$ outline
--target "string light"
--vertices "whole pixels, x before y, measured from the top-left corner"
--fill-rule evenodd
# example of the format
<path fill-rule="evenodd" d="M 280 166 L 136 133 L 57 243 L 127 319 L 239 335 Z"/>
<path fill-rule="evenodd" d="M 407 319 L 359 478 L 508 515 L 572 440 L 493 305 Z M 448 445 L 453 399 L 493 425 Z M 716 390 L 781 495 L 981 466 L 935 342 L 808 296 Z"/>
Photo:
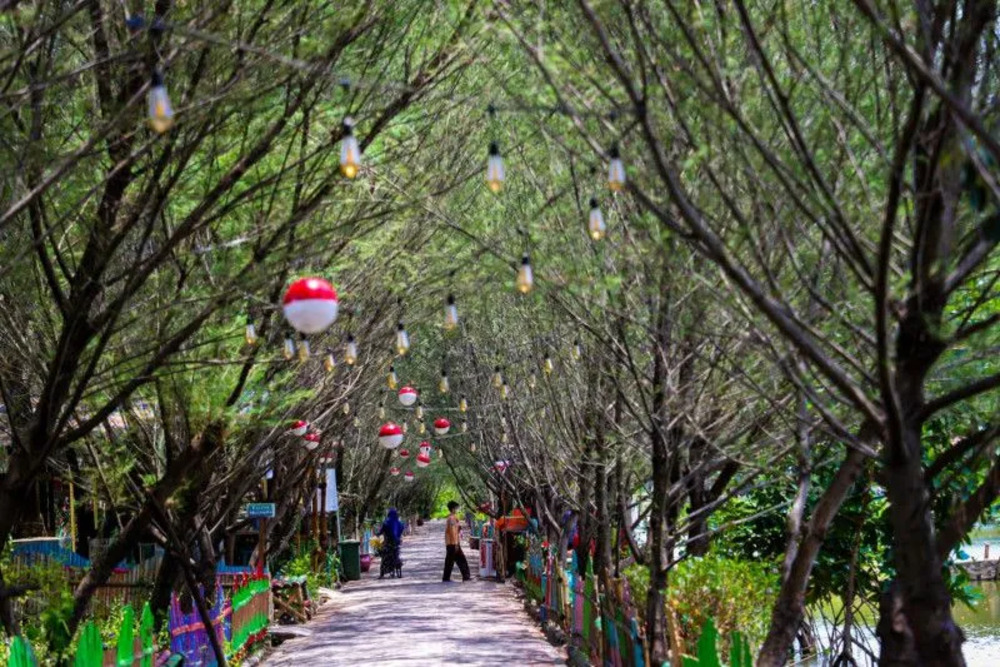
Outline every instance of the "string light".
<path fill-rule="evenodd" d="M 426 427 L 423 421 L 418 422 L 418 434 L 422 436 L 426 434 Z"/>
<path fill-rule="evenodd" d="M 174 123 L 174 113 L 162 75 L 159 71 L 154 71 L 151 81 L 151 86 L 148 94 L 149 122 L 151 128 L 158 134 L 162 134 L 170 130 Z"/>
<path fill-rule="evenodd" d="M 398 386 L 398 378 L 393 366 L 391 364 L 387 377 L 387 383 L 390 390 L 396 390 Z"/>
<path fill-rule="evenodd" d="M 487 171 L 486 176 L 486 182 L 490 190 L 495 193 L 499 193 L 505 180 L 505 175 L 504 166 L 497 141 L 492 141 L 489 146 Z"/>
<path fill-rule="evenodd" d="M 446 369 L 442 367 L 441 376 L 438 387 L 441 394 L 447 394 L 450 389 L 450 385 L 449 380 Z"/>
<path fill-rule="evenodd" d="M 501 432 L 501 443 L 507 444 L 508 440 L 508 435 L 506 431 Z"/>
<path fill-rule="evenodd" d="M 415 415 L 416 419 L 421 420 L 423 419 L 424 413 L 423 409 L 422 404 L 418 404 L 415 411 Z"/>
<path fill-rule="evenodd" d="M 349 415 L 350 413 L 350 406 L 349 402 L 344 401 L 346 402 L 343 405 L 342 410 L 344 415 Z"/>
<path fill-rule="evenodd" d="M 591 237 L 594 241 L 598 241 L 604 238 L 606 231 L 606 226 L 603 215 L 599 207 L 596 198 L 590 199 L 590 210 L 588 222 L 588 230 Z"/>
<path fill-rule="evenodd" d="M 505 381 L 500 388 L 500 396 L 501 400 L 507 400 L 509 393 L 509 387 Z"/>
<path fill-rule="evenodd" d="M 247 345 L 252 346 L 256 345 L 258 339 L 255 326 L 250 315 L 248 314 L 246 319 L 245 336 L 245 341 Z"/>
<path fill-rule="evenodd" d="M 457 307 L 455 303 L 455 298 L 453 294 L 449 294 L 447 298 L 444 315 L 444 328 L 448 331 L 454 330 L 458 324 L 458 314 Z"/>
<path fill-rule="evenodd" d="M 349 334 L 347 338 L 347 341 L 345 349 L 344 360 L 349 366 L 353 366 L 357 362 L 358 354 L 357 344 L 353 335 Z"/>
<path fill-rule="evenodd" d="M 533 371 L 529 376 L 528 385 L 530 389 L 535 389 L 537 384 L 537 379 L 536 375 Z"/>
<path fill-rule="evenodd" d="M 468 425 L 467 421 L 462 420 L 460 429 L 462 433 L 467 433 L 468 431 Z"/>
<path fill-rule="evenodd" d="M 378 416 L 379 420 L 384 420 L 386 416 L 386 412 L 385 408 L 383 404 L 380 404 L 378 410 Z"/>
<path fill-rule="evenodd" d="M 361 422 L 359 418 L 355 417 L 352 423 L 355 428 L 359 428 L 361 426 Z"/>
<path fill-rule="evenodd" d="M 494 372 L 492 380 L 493 386 L 498 389 L 502 386 L 504 382 L 500 366 L 496 366 Z"/>
<path fill-rule="evenodd" d="M 401 425 L 401 429 L 403 434 L 405 435 L 407 433 L 408 429 L 408 421 L 404 421 Z"/>
<path fill-rule="evenodd" d="M 296 351 L 294 340 L 289 336 L 286 335 L 283 345 L 283 355 L 286 360 L 290 361 L 295 357 Z"/>
<path fill-rule="evenodd" d="M 311 352 L 308 340 L 303 335 L 298 342 L 297 349 L 298 358 L 301 363 L 307 361 L 310 356 Z"/>
<path fill-rule="evenodd" d="M 396 350 L 399 356 L 404 356 L 409 349 L 410 345 L 409 336 L 401 319 L 398 323 L 396 338 Z"/>
<path fill-rule="evenodd" d="M 354 120 L 349 116 L 344 119 L 342 126 L 344 133 L 341 144 L 340 163 L 340 169 L 342 174 L 349 179 L 355 178 L 359 172 L 360 166 L 361 153 L 359 143 L 353 133 Z"/>
<path fill-rule="evenodd" d="M 461 396 L 459 403 L 459 408 L 460 412 L 465 413 L 468 409 L 468 403 L 465 396 Z"/>
<path fill-rule="evenodd" d="M 524 294 L 530 292 L 533 286 L 533 273 L 529 256 L 526 252 L 522 258 L 521 265 L 517 274 L 516 283 L 517 290 Z"/>
<path fill-rule="evenodd" d="M 336 361 L 332 351 L 328 349 L 326 355 L 324 359 L 324 369 L 329 373 L 334 371 L 336 367 Z"/>
<path fill-rule="evenodd" d="M 582 351 L 581 344 L 578 338 L 574 343 L 571 352 L 572 358 L 576 361 L 580 360 L 582 356 Z"/>
<path fill-rule="evenodd" d="M 548 375 L 552 373 L 554 369 L 554 365 L 552 360 L 549 354 L 546 354 L 544 360 L 543 364 L 543 368 L 544 372 Z"/>
<path fill-rule="evenodd" d="M 609 188 L 614 191 L 620 191 L 624 186 L 626 177 L 623 163 L 620 156 L 618 145 L 614 144 L 610 149 L 609 153 L 608 182 Z"/>
<path fill-rule="evenodd" d="M 470 445 L 469 450 L 470 448 L 470 452 L 475 453 L 477 448 L 475 443 L 473 441 Z"/>

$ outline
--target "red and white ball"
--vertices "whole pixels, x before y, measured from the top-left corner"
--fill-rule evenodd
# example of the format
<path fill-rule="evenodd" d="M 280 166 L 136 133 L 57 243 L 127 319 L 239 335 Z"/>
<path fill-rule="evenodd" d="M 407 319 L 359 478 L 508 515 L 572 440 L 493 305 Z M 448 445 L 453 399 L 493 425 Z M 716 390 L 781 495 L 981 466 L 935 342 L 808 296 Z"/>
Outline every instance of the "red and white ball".
<path fill-rule="evenodd" d="M 429 441 L 424 441 L 420 443 L 419 450 L 421 454 L 430 455 L 432 447 Z"/>
<path fill-rule="evenodd" d="M 404 475 L 404 480 L 407 482 L 413 482 L 415 478 L 415 474 L 411 471 L 407 471 Z"/>
<path fill-rule="evenodd" d="M 309 422 L 302 420 L 297 420 L 291 424 L 290 429 L 289 429 L 292 434 L 298 437 L 304 436 L 308 432 L 309 426 Z"/>
<path fill-rule="evenodd" d="M 428 466 L 431 462 L 431 458 L 429 454 L 421 453 L 416 458 L 417 466 L 423 468 Z"/>
<path fill-rule="evenodd" d="M 404 448 L 399 450 L 399 456 L 402 458 L 408 458 L 410 454 L 409 450 Z"/>
<path fill-rule="evenodd" d="M 399 476 L 401 472 L 400 468 L 394 466 L 392 467 L 391 467 L 389 471 L 390 475 L 394 477 Z"/>
<path fill-rule="evenodd" d="M 320 442 L 320 434 L 313 432 L 307 433 L 302 437 L 303 443 L 307 450 L 311 451 L 315 449 L 319 446 Z"/>
<path fill-rule="evenodd" d="M 327 280 L 316 277 L 298 279 L 289 286 L 283 298 L 283 312 L 288 323 L 296 330 L 304 334 L 315 334 L 324 331 L 335 321 L 338 311 L 338 301 L 335 289 Z"/>
<path fill-rule="evenodd" d="M 418 393 L 416 389 L 410 386 L 405 386 L 399 389 L 398 396 L 399 402 L 406 407 L 410 407 L 416 403 L 418 397 Z"/>
<path fill-rule="evenodd" d="M 440 417 L 433 422 L 434 430 L 437 435 L 443 435 L 447 434 L 451 426 L 451 424 L 449 420 L 443 417 Z"/>
<path fill-rule="evenodd" d="M 392 422 L 388 422 L 380 428 L 378 439 L 380 443 L 385 447 L 391 449 L 398 447 L 401 443 L 404 436 L 400 426 Z"/>

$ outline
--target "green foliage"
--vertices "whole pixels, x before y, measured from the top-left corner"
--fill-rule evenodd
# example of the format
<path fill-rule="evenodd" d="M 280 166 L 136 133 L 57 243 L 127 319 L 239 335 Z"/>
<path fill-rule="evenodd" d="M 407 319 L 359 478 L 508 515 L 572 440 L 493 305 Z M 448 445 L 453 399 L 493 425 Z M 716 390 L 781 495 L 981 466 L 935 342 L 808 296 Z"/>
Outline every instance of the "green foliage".
<path fill-rule="evenodd" d="M 712 617 L 708 617 L 701 629 L 701 633 L 697 643 L 697 657 L 687 656 L 682 657 L 683 667 L 722 667 L 722 662 L 720 658 L 718 642 L 720 636 Z M 729 658 L 731 667 L 752 667 L 752 661 L 749 644 L 744 636 L 738 632 L 733 632 L 730 637 L 730 653 Z"/>

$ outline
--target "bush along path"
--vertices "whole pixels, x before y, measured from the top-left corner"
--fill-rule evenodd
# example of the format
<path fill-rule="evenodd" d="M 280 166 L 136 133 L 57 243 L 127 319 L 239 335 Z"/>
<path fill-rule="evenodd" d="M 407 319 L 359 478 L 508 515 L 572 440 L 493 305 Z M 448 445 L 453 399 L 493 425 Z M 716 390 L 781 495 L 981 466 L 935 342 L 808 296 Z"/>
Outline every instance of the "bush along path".
<path fill-rule="evenodd" d="M 429 522 L 414 535 L 404 537 L 402 550 L 403 578 L 379 580 L 377 562 L 361 581 L 344 588 L 334 601 L 323 608 L 309 626 L 313 632 L 310 637 L 291 640 L 281 645 L 264 662 L 270 667 L 296 667 L 358 664 L 359 659 L 382 666 L 423 664 L 526 665 L 556 665 L 565 663 L 565 652 L 548 643 L 541 631 L 523 611 L 512 587 L 475 577 L 478 556 L 465 549 L 474 575 L 470 582 L 462 582 L 456 569 L 451 583 L 441 582 L 445 550 L 443 522 Z"/>

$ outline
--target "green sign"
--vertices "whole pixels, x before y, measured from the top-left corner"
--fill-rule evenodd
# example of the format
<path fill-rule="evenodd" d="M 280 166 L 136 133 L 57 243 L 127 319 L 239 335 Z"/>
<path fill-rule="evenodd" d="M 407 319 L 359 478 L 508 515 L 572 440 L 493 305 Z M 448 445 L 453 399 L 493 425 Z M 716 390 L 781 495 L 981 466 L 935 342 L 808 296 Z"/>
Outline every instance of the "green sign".
<path fill-rule="evenodd" d="M 246 506 L 247 518 L 275 518 L 275 503 L 248 503 Z"/>

